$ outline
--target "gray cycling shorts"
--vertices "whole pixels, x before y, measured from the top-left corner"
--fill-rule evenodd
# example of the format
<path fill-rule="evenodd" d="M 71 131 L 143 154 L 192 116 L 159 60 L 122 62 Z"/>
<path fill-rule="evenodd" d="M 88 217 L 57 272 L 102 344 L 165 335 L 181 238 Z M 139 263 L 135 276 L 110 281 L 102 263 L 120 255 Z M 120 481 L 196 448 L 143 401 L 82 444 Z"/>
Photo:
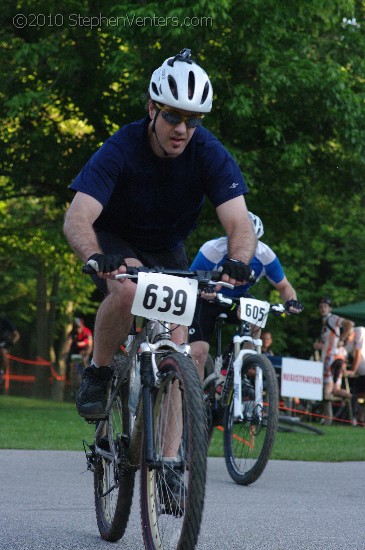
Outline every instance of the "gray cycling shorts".
<path fill-rule="evenodd" d="M 96 235 L 102 251 L 107 254 L 122 254 L 124 258 L 134 258 L 140 261 L 145 267 L 153 267 L 157 266 L 166 268 L 188 270 L 188 262 L 184 246 L 181 245 L 172 251 L 164 250 L 143 250 L 129 243 L 119 236 L 109 232 L 103 231 L 97 231 Z M 92 278 L 96 286 L 103 294 L 107 294 L 107 285 L 106 280 L 93 275 Z"/>

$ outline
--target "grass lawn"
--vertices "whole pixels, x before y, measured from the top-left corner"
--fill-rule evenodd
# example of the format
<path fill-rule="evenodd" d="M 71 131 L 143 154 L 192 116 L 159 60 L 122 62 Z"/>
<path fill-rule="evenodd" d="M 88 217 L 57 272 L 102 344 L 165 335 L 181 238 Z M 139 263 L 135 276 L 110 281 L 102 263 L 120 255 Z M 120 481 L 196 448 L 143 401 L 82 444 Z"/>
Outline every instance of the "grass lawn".
<path fill-rule="evenodd" d="M 271 455 L 271 459 L 276 460 L 296 460 L 330 462 L 353 461 L 365 461 L 365 428 L 357 427 L 355 428 L 350 425 L 334 425 L 330 426 L 320 426 L 325 435 L 318 435 L 310 432 L 306 433 L 285 433 L 278 431 L 276 435 L 274 447 Z M 211 444 L 209 452 L 210 456 L 223 456 L 223 433 L 215 429 L 214 437 Z"/>
<path fill-rule="evenodd" d="M 13 449 L 54 450 L 83 450 L 82 440 L 92 441 L 94 426 L 87 423 L 78 415 L 74 404 L 21 397 L 5 396 L 0 396 L 0 415 L 2 428 L 0 434 L 0 448 Z"/>
<path fill-rule="evenodd" d="M 94 426 L 85 422 L 77 413 L 74 404 L 9 396 L 0 396 L 0 414 L 1 420 L 0 449 L 65 450 L 83 450 L 82 441 L 84 437 L 88 442 L 92 442 Z M 365 428 L 346 425 L 321 426 L 324 436 L 311 433 L 286 433 L 278 432 L 271 458 L 278 460 L 339 461 L 365 461 Z M 222 432 L 215 430 L 209 452 L 209 456 L 223 456 L 223 439 Z"/>

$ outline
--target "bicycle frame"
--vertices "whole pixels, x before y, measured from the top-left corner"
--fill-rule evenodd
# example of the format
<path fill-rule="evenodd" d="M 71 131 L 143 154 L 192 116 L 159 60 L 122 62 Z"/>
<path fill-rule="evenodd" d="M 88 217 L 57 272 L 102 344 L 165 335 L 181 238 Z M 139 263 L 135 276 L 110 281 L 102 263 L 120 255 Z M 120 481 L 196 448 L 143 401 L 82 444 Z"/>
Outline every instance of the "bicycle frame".
<path fill-rule="evenodd" d="M 125 355 L 114 357 L 114 374 L 111 379 L 108 399 L 102 420 L 97 420 L 93 445 L 84 444 L 89 469 L 93 471 L 95 505 L 98 528 L 103 539 L 115 542 L 124 535 L 131 509 L 136 469 L 140 469 L 140 505 L 144 544 L 148 550 L 169 549 L 176 542 L 179 548 L 195 548 L 198 539 L 204 504 L 208 446 L 206 410 L 198 372 L 189 354 L 189 344 L 175 344 L 172 332 L 178 325 L 189 326 L 193 317 L 198 289 L 220 280 L 220 272 L 169 270 L 161 268 L 128 267 L 127 272 L 116 275 L 115 279 L 139 279 L 131 308 L 131 314 L 147 321 L 140 333 L 132 329 L 128 338 Z M 88 266 L 83 271 L 90 274 Z"/>
<path fill-rule="evenodd" d="M 233 364 L 233 380 L 234 420 L 244 419 L 243 411 L 242 390 L 242 368 L 245 356 L 261 354 L 262 339 L 251 336 L 251 325 L 246 321 L 241 320 L 238 324 L 239 328 L 232 338 L 234 359 Z M 205 390 L 213 380 L 218 385 L 223 382 L 222 396 L 227 395 L 230 390 L 231 379 L 229 371 L 224 378 L 221 373 L 222 366 L 222 326 L 227 315 L 222 313 L 217 317 L 216 324 L 216 340 L 217 344 L 216 357 L 214 362 L 215 368 L 214 373 L 211 374 L 204 380 L 203 387 Z M 261 369 L 257 366 L 255 376 L 255 396 L 254 407 L 256 411 L 262 411 L 263 405 L 263 379 Z M 232 300 L 218 293 L 216 299 L 222 304 L 232 305 Z M 281 311 L 284 309 L 279 305 L 273 305 L 271 309 Z M 242 348 L 243 344 L 251 344 L 251 349 L 247 348 Z"/>
<path fill-rule="evenodd" d="M 261 352 L 262 342 L 255 331 L 264 326 L 269 312 L 280 314 L 286 313 L 283 304 L 271 304 L 249 297 L 238 299 L 226 298 L 219 293 L 215 296 L 215 301 L 230 307 L 235 303 L 240 305 L 239 319 L 232 318 L 236 331 L 229 339 L 228 357 L 221 350 L 222 326 L 227 315 L 222 314 L 218 315 L 215 326 L 217 347 L 216 354 L 220 356 L 219 361 L 215 361 L 214 372 L 206 377 L 204 385 L 206 391 L 210 383 L 210 391 L 206 393 L 206 401 L 209 405 L 208 412 L 211 418 L 210 435 L 214 426 L 223 426 L 223 442 L 224 454 L 227 470 L 234 482 L 240 485 L 248 485 L 256 481 L 266 467 L 274 443 L 278 416 L 278 390 L 275 372 L 271 363 Z M 205 365 L 208 372 L 213 372 L 212 357 Z M 216 373 L 216 367 L 223 363 L 225 371 Z M 222 377 L 224 381 L 221 391 L 217 386 L 222 384 Z M 213 395 L 213 380 L 216 385 Z"/>
<path fill-rule="evenodd" d="M 126 350 L 128 354 L 123 375 L 129 373 L 133 361 L 139 354 L 141 384 L 142 390 L 136 410 L 138 411 L 141 400 L 143 405 L 143 411 L 148 411 L 145 417 L 148 421 L 144 421 L 144 435 L 146 443 L 146 461 L 152 466 L 158 466 L 155 455 L 154 448 L 154 441 L 151 394 L 151 388 L 159 386 L 159 375 L 157 361 L 157 356 L 165 357 L 168 353 L 173 351 L 184 354 L 189 354 L 190 347 L 186 344 L 178 345 L 171 341 L 170 332 L 171 324 L 166 322 L 148 321 L 146 327 L 137 335 L 133 334 Z M 125 380 L 125 376 L 120 376 L 118 381 L 108 400 L 105 413 L 107 419 L 99 421 L 95 433 L 95 454 L 98 454 L 109 460 L 119 464 L 120 460 L 117 455 L 113 439 L 109 438 L 109 444 L 110 452 L 101 448 L 99 444 L 103 436 L 104 427 L 112 407 L 114 401 L 120 390 L 121 385 Z M 130 447 L 134 448 L 134 439 L 137 430 L 133 430 L 131 436 Z M 148 334 L 153 334 L 153 339 L 159 339 L 154 343 L 148 339 Z"/>

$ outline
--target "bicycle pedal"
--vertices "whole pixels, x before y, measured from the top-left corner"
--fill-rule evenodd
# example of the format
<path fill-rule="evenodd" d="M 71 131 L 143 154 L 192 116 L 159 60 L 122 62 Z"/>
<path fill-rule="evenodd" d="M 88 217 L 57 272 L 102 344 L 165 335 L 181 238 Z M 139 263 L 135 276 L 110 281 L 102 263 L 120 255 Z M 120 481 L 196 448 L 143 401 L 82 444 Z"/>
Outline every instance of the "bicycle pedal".
<path fill-rule="evenodd" d="M 87 468 L 87 470 L 92 472 L 93 474 L 95 471 L 94 460 L 94 456 L 92 452 L 90 451 L 89 450 L 86 454 Z"/>
<path fill-rule="evenodd" d="M 87 443 L 86 440 L 83 440 L 83 445 L 87 463 L 87 470 L 90 471 L 94 472 L 95 471 L 94 462 L 95 457 L 94 446 Z"/>

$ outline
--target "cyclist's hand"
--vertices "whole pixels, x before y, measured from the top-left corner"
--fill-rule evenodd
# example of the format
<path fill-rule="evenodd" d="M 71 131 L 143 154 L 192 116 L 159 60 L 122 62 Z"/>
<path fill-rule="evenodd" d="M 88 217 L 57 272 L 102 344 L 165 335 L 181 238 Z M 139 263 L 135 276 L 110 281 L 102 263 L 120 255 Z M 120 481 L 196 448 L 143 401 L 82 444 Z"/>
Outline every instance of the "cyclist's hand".
<path fill-rule="evenodd" d="M 199 296 L 207 300 L 214 300 L 215 296 L 216 298 L 216 293 L 214 287 L 212 286 L 208 286 L 204 288 L 199 292 Z"/>
<path fill-rule="evenodd" d="M 230 283 L 236 286 L 248 283 L 254 284 L 255 280 L 255 275 L 253 271 L 250 266 L 239 260 L 233 259 L 229 259 L 222 265 L 222 280 Z"/>
<path fill-rule="evenodd" d="M 284 303 L 284 305 L 285 309 L 290 313 L 294 314 L 298 314 L 304 310 L 304 307 L 299 301 L 292 299 Z"/>
<path fill-rule="evenodd" d="M 88 258 L 87 265 L 91 266 L 95 270 L 99 276 L 113 276 L 118 273 L 124 273 L 126 265 L 124 258 L 121 254 L 104 254 L 96 253 Z"/>

